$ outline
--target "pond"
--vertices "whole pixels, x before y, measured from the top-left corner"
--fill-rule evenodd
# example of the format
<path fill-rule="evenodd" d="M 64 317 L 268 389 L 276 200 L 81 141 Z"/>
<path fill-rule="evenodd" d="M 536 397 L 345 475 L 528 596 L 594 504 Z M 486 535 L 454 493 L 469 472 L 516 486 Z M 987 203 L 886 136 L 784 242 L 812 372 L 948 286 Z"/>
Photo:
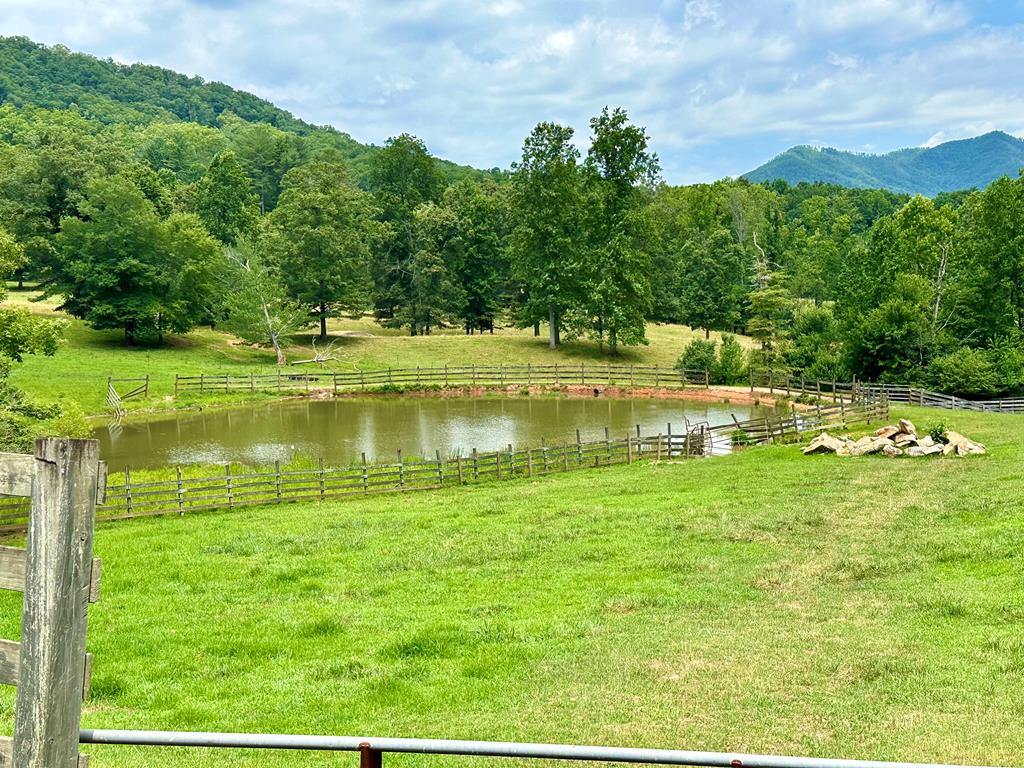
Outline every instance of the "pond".
<path fill-rule="evenodd" d="M 673 399 L 529 397 L 383 397 L 324 400 L 287 400 L 199 412 L 96 428 L 94 436 L 101 441 L 101 454 L 112 471 L 179 464 L 237 462 L 261 466 L 300 457 L 321 457 L 332 466 L 358 461 L 364 452 L 369 461 L 392 459 L 400 448 L 406 457 L 433 457 L 436 450 L 445 456 L 459 452 L 492 451 L 509 446 L 557 445 L 574 441 L 577 428 L 583 441 L 603 439 L 605 426 L 617 438 L 639 427 L 644 436 L 667 432 L 669 422 L 675 435 L 685 431 L 686 422 L 729 423 L 734 413 L 739 420 L 764 414 L 766 409 L 753 405 Z"/>

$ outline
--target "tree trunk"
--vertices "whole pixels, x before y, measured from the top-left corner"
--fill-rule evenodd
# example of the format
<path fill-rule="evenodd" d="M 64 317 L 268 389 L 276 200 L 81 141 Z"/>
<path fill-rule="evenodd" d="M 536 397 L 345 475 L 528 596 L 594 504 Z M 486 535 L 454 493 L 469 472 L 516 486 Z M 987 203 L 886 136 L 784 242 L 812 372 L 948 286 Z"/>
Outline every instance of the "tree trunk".
<path fill-rule="evenodd" d="M 539 337 L 540 335 L 540 322 L 538 321 L 534 323 L 533 331 L 535 337 Z"/>
<path fill-rule="evenodd" d="M 283 366 L 287 364 L 287 361 L 279 342 L 277 335 L 272 333 L 270 337 L 271 341 L 276 357 L 276 362 L 278 366 Z"/>
<path fill-rule="evenodd" d="M 320 336 L 320 340 L 327 340 L 327 308 L 325 304 L 319 304 Z"/>
<path fill-rule="evenodd" d="M 707 327 L 705 327 L 705 339 L 709 341 L 710 335 L 710 329 Z"/>
<path fill-rule="evenodd" d="M 555 349 L 558 345 L 558 323 L 556 311 L 553 305 L 549 305 L 549 349 Z"/>

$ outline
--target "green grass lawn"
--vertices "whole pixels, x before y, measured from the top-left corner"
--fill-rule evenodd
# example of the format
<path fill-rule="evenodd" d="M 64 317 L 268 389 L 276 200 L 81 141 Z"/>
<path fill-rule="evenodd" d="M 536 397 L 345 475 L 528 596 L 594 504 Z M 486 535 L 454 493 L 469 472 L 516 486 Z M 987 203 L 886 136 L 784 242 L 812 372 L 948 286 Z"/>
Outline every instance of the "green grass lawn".
<path fill-rule="evenodd" d="M 226 333 L 203 328 L 182 336 L 171 336 L 163 346 L 125 346 L 119 331 L 94 331 L 81 321 L 72 320 L 65 343 L 54 357 L 30 357 L 13 369 L 12 380 L 36 397 L 49 400 L 65 397 L 78 401 L 89 414 L 105 412 L 106 377 L 130 378 L 149 374 L 153 380 L 150 402 L 128 401 L 131 407 L 169 406 L 175 374 L 243 374 L 276 370 L 272 351 L 247 345 Z M 546 336 L 534 337 L 532 329 L 500 328 L 493 334 L 467 336 L 458 329 L 447 329 L 428 336 L 410 337 L 401 330 L 384 328 L 369 318 L 332 320 L 329 330 L 336 342 L 335 359 L 324 370 L 374 369 L 459 364 L 493 365 L 598 362 L 673 366 L 688 341 L 703 334 L 683 326 L 650 324 L 647 333 L 650 345 L 623 349 L 621 355 L 612 359 L 594 343 L 586 340 L 564 344 L 558 351 L 548 350 Z M 11 291 L 7 302 L 43 314 L 55 314 L 53 302 L 31 303 L 32 291 Z M 289 360 L 312 358 L 311 336 L 296 337 L 288 350 Z M 244 393 L 235 393 L 233 400 L 249 399 Z"/>
<path fill-rule="evenodd" d="M 759 447 L 723 458 L 636 465 L 417 494 L 105 524 L 97 530 L 96 551 L 104 560 L 102 600 L 90 609 L 89 648 L 95 655 L 92 697 L 85 707 L 85 727 L 260 731 L 569 742 L 921 761 L 1017 764 L 1024 747 L 1024 561 L 1024 418 L 900 409 L 923 427 L 938 420 L 989 445 L 990 455 L 963 459 L 804 458 L 796 446 Z M 87 747 L 96 766 L 274 766 L 355 765 L 355 756 Z M 0 636 L 18 637 L 19 596 L 7 594 L 0 608 Z M 388 756 L 386 765 L 479 765 L 486 761 Z M 11 727 L 11 692 L 0 699 L 3 724 Z"/>

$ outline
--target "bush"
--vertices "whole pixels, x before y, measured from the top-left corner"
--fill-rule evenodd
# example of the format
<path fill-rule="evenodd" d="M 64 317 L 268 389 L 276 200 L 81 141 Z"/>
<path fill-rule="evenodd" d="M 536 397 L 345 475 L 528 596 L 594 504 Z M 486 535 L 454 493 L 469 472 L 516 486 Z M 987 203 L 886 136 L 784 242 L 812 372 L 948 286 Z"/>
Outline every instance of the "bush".
<path fill-rule="evenodd" d="M 686 368 L 690 369 L 712 371 L 716 364 L 716 342 L 702 339 L 693 339 L 685 348 L 676 364 L 676 368 L 681 369 Z"/>
<path fill-rule="evenodd" d="M 937 443 L 946 443 L 947 441 L 945 435 L 949 428 L 942 422 L 937 422 L 926 427 L 927 434 Z"/>
<path fill-rule="evenodd" d="M 977 396 L 991 395 L 1001 391 L 999 375 L 986 352 L 967 347 L 962 347 L 953 352 L 934 358 L 928 368 L 927 373 L 929 382 L 940 391 L 956 395 Z"/>
<path fill-rule="evenodd" d="M 711 382 L 715 384 L 734 385 L 743 383 L 747 377 L 746 353 L 733 335 L 722 335 L 721 347 L 718 351 L 718 359 L 710 369 Z"/>

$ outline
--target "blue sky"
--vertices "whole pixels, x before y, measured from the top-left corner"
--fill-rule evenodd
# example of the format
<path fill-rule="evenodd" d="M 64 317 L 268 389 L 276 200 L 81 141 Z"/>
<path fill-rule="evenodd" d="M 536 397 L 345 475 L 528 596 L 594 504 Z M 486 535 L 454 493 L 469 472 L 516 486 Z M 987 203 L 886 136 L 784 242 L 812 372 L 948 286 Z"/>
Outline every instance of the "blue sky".
<path fill-rule="evenodd" d="M 997 128 L 1024 137 L 1024 0 L 960 2 L 941 0 L 771 0 L 744 2 L 692 0 L 558 2 L 439 0 L 0 0 L 0 34 L 19 34 L 124 62 L 145 61 L 252 91 L 308 120 L 333 125 L 364 141 L 379 143 L 405 130 L 420 136 L 436 155 L 481 167 L 505 167 L 518 156 L 523 138 L 537 121 L 554 120 L 572 125 L 585 146 L 589 119 L 605 105 L 625 107 L 635 122 L 647 127 L 669 183 L 686 183 L 742 174 L 796 143 L 878 152 L 974 135 Z"/>

